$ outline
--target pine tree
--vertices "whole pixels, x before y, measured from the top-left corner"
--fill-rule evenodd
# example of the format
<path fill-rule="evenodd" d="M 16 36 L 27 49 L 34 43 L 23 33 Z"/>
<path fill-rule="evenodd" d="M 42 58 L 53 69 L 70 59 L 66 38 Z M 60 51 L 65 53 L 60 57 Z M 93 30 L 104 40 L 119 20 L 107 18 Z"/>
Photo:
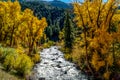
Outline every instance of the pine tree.
<path fill-rule="evenodd" d="M 53 34 L 52 25 L 50 26 L 48 26 L 45 31 L 46 35 L 49 39 L 51 39 Z"/>
<path fill-rule="evenodd" d="M 64 30 L 64 45 L 65 49 L 69 49 L 71 52 L 72 49 L 74 37 L 73 36 L 73 29 L 72 22 L 70 16 L 68 12 L 66 12 L 66 16 Z"/>

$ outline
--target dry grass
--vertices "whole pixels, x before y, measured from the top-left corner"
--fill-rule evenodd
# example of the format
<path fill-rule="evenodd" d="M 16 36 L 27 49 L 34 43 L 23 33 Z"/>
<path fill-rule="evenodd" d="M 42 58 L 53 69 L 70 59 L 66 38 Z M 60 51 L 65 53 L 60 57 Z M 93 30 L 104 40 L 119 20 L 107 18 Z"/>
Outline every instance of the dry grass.
<path fill-rule="evenodd" d="M 5 71 L 4 71 L 2 66 L 1 65 L 0 63 L 0 80 L 24 80 L 17 77 L 18 76 L 12 75 L 12 74 Z"/>

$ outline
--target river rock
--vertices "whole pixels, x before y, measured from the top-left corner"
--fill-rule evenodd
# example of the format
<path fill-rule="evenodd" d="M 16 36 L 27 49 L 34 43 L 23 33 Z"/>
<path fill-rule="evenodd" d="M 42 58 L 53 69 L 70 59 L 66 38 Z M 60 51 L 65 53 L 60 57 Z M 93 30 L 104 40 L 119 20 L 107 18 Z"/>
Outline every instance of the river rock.
<path fill-rule="evenodd" d="M 76 69 L 75 64 L 71 63 L 70 62 L 65 60 L 64 57 L 63 53 L 57 49 L 59 49 L 60 48 L 56 46 L 52 46 L 52 47 L 45 49 L 42 50 L 42 52 L 40 52 L 41 60 L 41 62 L 37 64 L 36 65 L 33 70 L 34 71 L 36 72 L 33 76 L 36 78 L 32 80 L 87 80 L 87 76 L 84 75 L 84 73 L 83 75 L 81 71 Z"/>

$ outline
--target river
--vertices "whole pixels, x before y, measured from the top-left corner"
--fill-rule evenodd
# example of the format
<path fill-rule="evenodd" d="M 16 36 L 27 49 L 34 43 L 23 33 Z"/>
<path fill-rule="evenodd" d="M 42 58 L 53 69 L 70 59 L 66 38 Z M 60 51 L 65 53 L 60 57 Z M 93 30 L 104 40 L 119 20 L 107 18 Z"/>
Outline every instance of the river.
<path fill-rule="evenodd" d="M 59 50 L 57 46 L 52 46 L 52 47 L 44 49 L 40 52 L 41 60 L 41 62 L 35 65 L 34 69 L 33 69 L 34 71 L 34 75 L 33 73 L 34 77 L 34 80 L 88 80 L 86 76 L 79 70 L 76 69 L 75 64 L 65 60 L 64 58 L 64 54 L 60 51 Z"/>

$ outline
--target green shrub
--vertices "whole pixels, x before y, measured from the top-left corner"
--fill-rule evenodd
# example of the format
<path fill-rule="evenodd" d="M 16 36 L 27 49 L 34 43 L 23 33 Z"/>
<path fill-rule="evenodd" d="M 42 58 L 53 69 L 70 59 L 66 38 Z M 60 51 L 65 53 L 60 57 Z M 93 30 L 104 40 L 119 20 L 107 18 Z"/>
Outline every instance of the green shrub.
<path fill-rule="evenodd" d="M 64 56 L 66 60 L 71 61 L 72 61 L 72 55 L 68 53 L 67 52 Z"/>
<path fill-rule="evenodd" d="M 2 64 L 3 62 L 3 65 L 5 69 L 5 70 L 9 71 L 12 70 L 16 70 L 17 73 L 23 76 L 30 73 L 31 69 L 32 69 L 33 65 L 32 59 L 26 54 L 25 54 L 23 50 L 22 52 L 22 49 L 17 50 L 19 49 L 9 48 L 0 47 L 0 60 Z"/>
<path fill-rule="evenodd" d="M 32 56 L 32 60 L 35 64 L 36 63 L 40 62 L 40 54 L 37 53 Z"/>
<path fill-rule="evenodd" d="M 52 41 L 48 41 L 48 42 L 43 44 L 44 49 L 45 48 L 49 48 L 49 47 L 54 45 L 55 43 Z"/>
<path fill-rule="evenodd" d="M 18 58 L 16 60 L 15 67 L 14 65 L 16 72 L 17 70 L 17 73 L 23 76 L 26 76 L 24 75 L 29 74 L 33 66 L 33 63 L 29 56 L 28 56 L 25 54 L 20 54 Z"/>
<path fill-rule="evenodd" d="M 8 48 L 0 47 L 0 62 L 3 63 L 5 58 L 6 58 L 6 56 L 10 54 L 15 53 L 15 49 L 11 48 Z"/>
<path fill-rule="evenodd" d="M 4 61 L 4 66 L 7 71 L 15 68 L 14 67 L 14 66 L 16 62 L 17 57 L 18 59 L 18 54 L 14 53 L 11 53 L 7 55 Z"/>

